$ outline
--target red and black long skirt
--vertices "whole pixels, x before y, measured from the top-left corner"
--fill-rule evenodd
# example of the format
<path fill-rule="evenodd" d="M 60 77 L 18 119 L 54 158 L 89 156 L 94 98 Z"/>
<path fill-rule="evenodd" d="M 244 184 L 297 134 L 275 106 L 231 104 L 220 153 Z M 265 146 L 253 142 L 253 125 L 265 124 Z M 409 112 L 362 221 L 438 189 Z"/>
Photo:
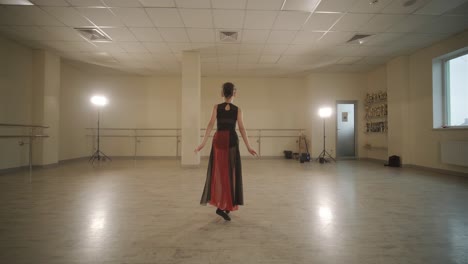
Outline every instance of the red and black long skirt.
<path fill-rule="evenodd" d="M 214 136 L 209 160 L 206 180 L 204 189 L 200 203 L 203 205 L 210 204 L 222 210 L 227 210 L 232 211 L 237 210 L 239 205 L 243 205 L 243 197 L 242 174 L 238 135 L 234 130 L 218 130 Z"/>

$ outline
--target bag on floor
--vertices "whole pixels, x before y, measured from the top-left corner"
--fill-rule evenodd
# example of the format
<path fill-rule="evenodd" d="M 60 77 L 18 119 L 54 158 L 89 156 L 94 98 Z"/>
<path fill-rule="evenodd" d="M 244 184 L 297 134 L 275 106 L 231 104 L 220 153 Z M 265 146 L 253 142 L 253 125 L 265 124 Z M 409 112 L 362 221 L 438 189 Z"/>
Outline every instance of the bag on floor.
<path fill-rule="evenodd" d="M 385 166 L 394 167 L 401 167 L 401 161 L 399 156 L 394 155 L 389 157 L 389 160 L 387 164 L 385 164 Z"/>

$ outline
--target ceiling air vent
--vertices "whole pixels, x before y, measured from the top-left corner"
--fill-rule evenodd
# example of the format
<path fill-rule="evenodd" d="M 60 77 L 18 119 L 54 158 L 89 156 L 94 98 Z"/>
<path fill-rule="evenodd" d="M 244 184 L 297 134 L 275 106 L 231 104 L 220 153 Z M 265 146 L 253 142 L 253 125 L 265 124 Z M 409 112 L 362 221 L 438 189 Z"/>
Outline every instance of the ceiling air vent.
<path fill-rule="evenodd" d="M 369 34 L 357 34 L 355 35 L 354 35 L 351 39 L 346 42 L 349 43 L 357 43 L 361 44 L 365 41 L 364 39 L 373 35 Z"/>
<path fill-rule="evenodd" d="M 97 28 L 75 28 L 82 36 L 91 41 L 96 42 L 109 42 L 113 40 L 101 30 Z"/>
<path fill-rule="evenodd" d="M 238 32 L 234 31 L 220 31 L 219 33 L 220 41 L 223 42 L 237 42 L 238 38 Z"/>

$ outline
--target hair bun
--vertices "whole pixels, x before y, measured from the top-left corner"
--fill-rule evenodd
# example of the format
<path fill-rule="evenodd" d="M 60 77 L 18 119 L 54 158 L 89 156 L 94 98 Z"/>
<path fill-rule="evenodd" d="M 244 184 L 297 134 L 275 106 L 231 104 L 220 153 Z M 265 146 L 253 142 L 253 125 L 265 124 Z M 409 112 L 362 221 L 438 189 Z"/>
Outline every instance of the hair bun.
<path fill-rule="evenodd" d="M 227 82 L 223 84 L 223 96 L 226 98 L 232 97 L 233 96 L 234 88 L 234 84 L 230 82 Z"/>

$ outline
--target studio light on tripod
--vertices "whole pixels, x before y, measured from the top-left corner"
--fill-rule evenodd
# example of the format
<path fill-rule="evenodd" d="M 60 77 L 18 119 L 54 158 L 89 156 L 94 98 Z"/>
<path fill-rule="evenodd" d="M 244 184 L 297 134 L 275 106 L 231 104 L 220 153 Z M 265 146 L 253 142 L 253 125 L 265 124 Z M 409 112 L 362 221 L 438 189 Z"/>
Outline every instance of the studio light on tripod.
<path fill-rule="evenodd" d="M 324 107 L 319 109 L 319 115 L 323 120 L 323 149 L 316 160 L 323 164 L 324 163 L 329 162 L 328 158 L 334 161 L 336 160 L 326 151 L 326 144 L 325 146 L 326 140 L 325 121 L 327 118 L 331 117 L 332 113 L 332 108 L 328 107 Z"/>
<path fill-rule="evenodd" d="M 98 95 L 94 95 L 96 96 L 92 96 L 90 102 L 99 107 L 102 107 L 108 104 L 108 99 L 106 97 Z"/>
<path fill-rule="evenodd" d="M 92 104 L 93 104 L 98 107 L 97 126 L 97 148 L 96 150 L 90 158 L 89 161 L 93 163 L 94 163 L 95 160 L 101 161 L 102 160 L 107 160 L 105 159 L 112 160 L 100 150 L 100 109 L 108 104 L 108 100 L 106 97 L 99 95 L 94 95 L 96 96 L 92 96 L 90 100 Z"/>
<path fill-rule="evenodd" d="M 319 116 L 322 118 L 326 118 L 330 117 L 332 113 L 332 109 L 329 107 L 323 107 L 325 108 L 320 108 L 319 111 Z"/>

